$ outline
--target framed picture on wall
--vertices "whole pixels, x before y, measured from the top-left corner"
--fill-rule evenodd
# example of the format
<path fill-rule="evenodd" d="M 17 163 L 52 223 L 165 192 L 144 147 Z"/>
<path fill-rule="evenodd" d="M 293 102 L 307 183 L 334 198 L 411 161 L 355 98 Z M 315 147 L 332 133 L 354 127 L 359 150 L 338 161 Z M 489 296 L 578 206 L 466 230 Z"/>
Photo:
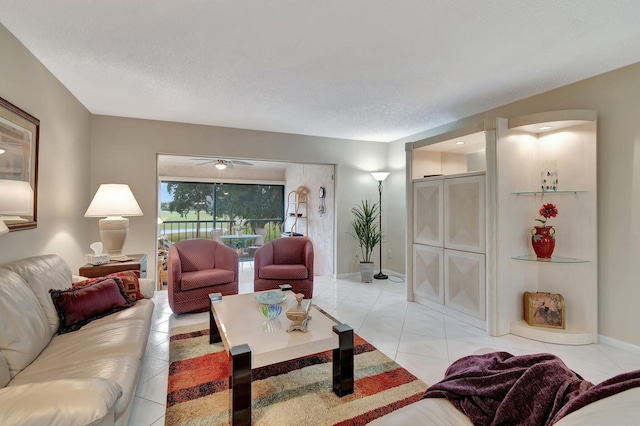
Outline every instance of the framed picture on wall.
<path fill-rule="evenodd" d="M 6 100 L 0 98 L 0 216 L 10 230 L 17 230 L 35 228 L 37 224 L 37 184 L 38 166 L 39 120 Z"/>

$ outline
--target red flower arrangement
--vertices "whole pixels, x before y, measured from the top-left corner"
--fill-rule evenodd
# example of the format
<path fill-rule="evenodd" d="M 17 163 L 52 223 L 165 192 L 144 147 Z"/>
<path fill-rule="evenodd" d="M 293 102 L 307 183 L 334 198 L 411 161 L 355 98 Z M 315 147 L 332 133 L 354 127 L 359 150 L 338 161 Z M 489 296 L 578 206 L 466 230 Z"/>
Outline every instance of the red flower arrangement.
<path fill-rule="evenodd" d="M 543 204 L 542 208 L 539 210 L 539 214 L 545 219 L 534 219 L 537 221 L 541 222 L 543 226 L 546 226 L 546 223 L 548 219 L 552 217 L 556 217 L 558 213 L 558 211 L 555 205 L 551 203 L 546 203 L 548 204 Z"/>

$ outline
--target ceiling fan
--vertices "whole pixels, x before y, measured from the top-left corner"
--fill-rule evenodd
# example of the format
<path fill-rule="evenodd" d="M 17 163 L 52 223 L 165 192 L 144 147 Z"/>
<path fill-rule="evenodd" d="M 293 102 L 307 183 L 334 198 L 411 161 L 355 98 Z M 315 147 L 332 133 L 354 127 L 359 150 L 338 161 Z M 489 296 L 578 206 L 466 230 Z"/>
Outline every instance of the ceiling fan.
<path fill-rule="evenodd" d="M 214 165 L 217 169 L 222 170 L 226 168 L 234 168 L 234 166 L 253 166 L 253 164 L 245 161 L 237 160 L 210 159 L 197 164 L 199 166 L 208 164 L 215 163 Z M 191 160 L 202 161 L 202 158 L 195 158 Z"/>

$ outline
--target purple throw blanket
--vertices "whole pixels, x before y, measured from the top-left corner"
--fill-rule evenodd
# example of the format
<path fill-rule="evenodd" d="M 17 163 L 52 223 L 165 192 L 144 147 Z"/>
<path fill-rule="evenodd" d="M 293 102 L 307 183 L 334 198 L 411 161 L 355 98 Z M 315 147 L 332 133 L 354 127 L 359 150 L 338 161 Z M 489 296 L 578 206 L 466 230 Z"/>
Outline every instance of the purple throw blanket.
<path fill-rule="evenodd" d="M 423 398 L 446 398 L 470 419 L 474 425 L 550 425 L 572 412 L 594 401 L 640 385 L 640 371 L 622 374 L 595 386 L 572 371 L 557 357 L 551 354 L 540 354 L 517 356 L 504 352 L 496 352 L 487 354 L 467 356 L 456 361 L 448 368 L 442 381 L 431 386 L 424 394 Z"/>

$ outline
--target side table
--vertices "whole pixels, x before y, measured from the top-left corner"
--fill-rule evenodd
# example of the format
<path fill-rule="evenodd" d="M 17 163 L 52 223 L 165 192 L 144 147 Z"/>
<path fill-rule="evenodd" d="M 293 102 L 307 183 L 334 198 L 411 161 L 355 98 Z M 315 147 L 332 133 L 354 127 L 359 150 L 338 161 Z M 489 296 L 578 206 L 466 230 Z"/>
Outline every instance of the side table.
<path fill-rule="evenodd" d="M 112 273 L 131 270 L 134 271 L 139 271 L 141 279 L 147 276 L 147 254 L 127 254 L 128 257 L 132 258 L 132 260 L 123 262 L 112 260 L 108 264 L 97 265 L 85 264 L 79 268 L 79 275 L 90 278 L 101 277 Z"/>

